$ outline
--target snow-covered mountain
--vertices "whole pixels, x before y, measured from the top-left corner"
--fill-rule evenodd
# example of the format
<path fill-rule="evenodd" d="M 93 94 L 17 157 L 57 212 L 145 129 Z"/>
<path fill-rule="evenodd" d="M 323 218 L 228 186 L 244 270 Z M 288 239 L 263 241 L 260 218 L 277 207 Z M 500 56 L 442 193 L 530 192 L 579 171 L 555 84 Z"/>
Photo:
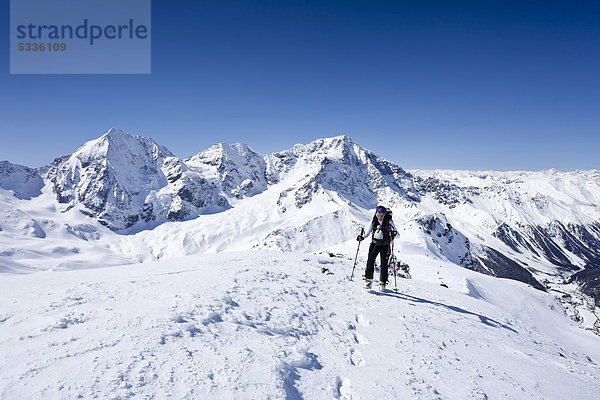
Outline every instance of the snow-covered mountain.
<path fill-rule="evenodd" d="M 600 304 L 598 294 L 600 286 L 600 203 L 600 170 L 565 172 L 550 170 L 537 172 L 418 171 L 411 171 L 414 175 L 424 179 L 436 179 L 456 186 L 468 199 L 457 204 L 442 205 L 436 198 L 424 200 L 421 205 L 422 209 L 442 212 L 451 224 L 470 239 L 476 252 L 485 266 L 493 268 L 495 275 L 513 278 L 538 286 L 530 276 L 564 300 L 573 318 L 580 320 L 586 319 L 598 329 L 600 322 L 595 312 L 588 312 Z M 574 282 L 578 283 L 585 294 L 591 298 L 572 299 L 573 293 L 568 289 Z M 502 273 L 507 266 L 510 277 Z M 584 307 L 571 307 L 579 303 Z M 498 268 L 493 266 L 498 261 Z"/>
<path fill-rule="evenodd" d="M 220 143 L 185 160 L 186 165 L 202 176 L 212 180 L 220 192 L 231 198 L 239 199 L 260 193 L 266 189 L 268 184 L 265 174 L 266 168 L 264 157 L 252 150 L 249 146 L 239 143 L 231 145 Z"/>
<path fill-rule="evenodd" d="M 540 290 L 549 290 L 562 300 L 572 318 L 600 331 L 597 311 L 600 304 L 600 171 L 555 172 L 407 171 L 365 149 L 344 136 L 321 139 L 273 154 L 260 155 L 244 144 L 218 144 L 183 161 L 149 138 L 129 134 L 114 128 L 101 137 L 84 144 L 71 155 L 60 157 L 41 176 L 36 170 L 0 164 L 0 244 L 6 249 L 0 255 L 0 269 L 7 271 L 34 269 L 65 269 L 138 262 L 210 252 L 256 249 L 295 251 L 332 251 L 354 240 L 358 231 L 370 221 L 372 210 L 379 202 L 391 208 L 401 234 L 395 245 L 400 257 L 408 246 L 419 246 L 433 261 L 440 260 L 494 276 L 522 281 Z"/>
<path fill-rule="evenodd" d="M 30 199 L 42 193 L 41 190 L 44 185 L 43 179 L 37 170 L 24 166 L 13 164 L 7 161 L 0 161 L 0 188 L 10 191 L 18 198 L 23 199 Z"/>
<path fill-rule="evenodd" d="M 87 142 L 69 156 L 58 157 L 47 173 L 47 178 L 53 183 L 53 189 L 59 203 L 82 206 L 81 212 L 95 218 L 113 230 L 121 230 L 133 227 L 137 224 L 143 226 L 153 226 L 152 221 L 181 220 L 208 210 L 215 211 L 214 207 L 225 208 L 226 202 L 217 193 L 213 185 L 202 177 L 190 172 L 186 164 L 164 147 L 157 144 L 151 139 L 129 134 L 114 128 L 97 139 Z"/>

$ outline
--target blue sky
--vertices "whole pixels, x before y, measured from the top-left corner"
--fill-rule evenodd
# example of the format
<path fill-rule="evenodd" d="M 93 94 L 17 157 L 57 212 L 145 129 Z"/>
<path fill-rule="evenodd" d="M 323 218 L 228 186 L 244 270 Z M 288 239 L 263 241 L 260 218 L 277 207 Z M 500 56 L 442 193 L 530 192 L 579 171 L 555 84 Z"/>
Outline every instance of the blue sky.
<path fill-rule="evenodd" d="M 152 75 L 9 75 L 9 38 L 2 34 L 0 45 L 4 68 L 0 75 L 0 159 L 38 167 L 115 127 L 156 140 L 180 157 L 190 156 L 217 142 L 244 142 L 264 154 L 323 137 L 346 134 L 357 143 L 406 168 L 499 169 L 600 169 L 600 45 L 600 3 L 589 1 L 399 1 L 395 2 L 311 1 L 152 1 Z M 2 2 L 3 17 L 0 28 L 8 32 L 9 3 Z"/>

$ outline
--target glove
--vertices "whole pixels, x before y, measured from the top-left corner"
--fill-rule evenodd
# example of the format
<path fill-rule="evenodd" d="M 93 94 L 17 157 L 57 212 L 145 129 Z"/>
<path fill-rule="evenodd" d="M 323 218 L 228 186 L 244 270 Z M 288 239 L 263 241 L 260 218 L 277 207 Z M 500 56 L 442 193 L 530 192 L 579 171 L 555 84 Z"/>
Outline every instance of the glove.
<path fill-rule="evenodd" d="M 392 240 L 396 237 L 397 233 L 396 231 L 394 231 L 390 232 L 390 233 Z"/>
<path fill-rule="evenodd" d="M 356 240 L 360 242 L 360 241 L 364 240 L 363 236 L 362 235 L 358 235 Z"/>

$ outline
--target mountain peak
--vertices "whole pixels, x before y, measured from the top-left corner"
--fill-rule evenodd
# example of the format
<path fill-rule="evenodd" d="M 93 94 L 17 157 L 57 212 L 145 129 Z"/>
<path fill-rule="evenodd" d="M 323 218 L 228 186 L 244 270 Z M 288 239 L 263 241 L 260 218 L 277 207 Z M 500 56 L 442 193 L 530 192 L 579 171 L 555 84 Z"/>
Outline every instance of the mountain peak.
<path fill-rule="evenodd" d="M 112 127 L 109 131 L 104 134 L 103 136 L 111 137 L 118 136 L 126 135 L 127 136 L 133 136 L 118 128 L 114 127 Z"/>
<path fill-rule="evenodd" d="M 187 159 L 186 162 L 196 163 L 198 162 L 210 165 L 221 165 L 228 162 L 232 162 L 241 165 L 253 158 L 258 158 L 262 159 L 263 156 L 257 153 L 249 146 L 243 143 L 237 143 L 231 144 L 220 142 Z"/>
<path fill-rule="evenodd" d="M 328 141 L 341 141 L 345 143 L 353 143 L 352 139 L 348 136 L 344 134 L 339 135 L 333 136 L 331 137 L 323 138 L 323 140 Z"/>
<path fill-rule="evenodd" d="M 274 154 L 292 154 L 297 157 L 305 155 L 320 155 L 321 157 L 325 157 L 339 159 L 355 151 L 355 147 L 358 147 L 347 135 L 339 135 L 332 137 L 317 139 L 307 144 L 295 144 L 292 149 Z"/>
<path fill-rule="evenodd" d="M 214 147 L 221 150 L 224 154 L 241 154 L 249 152 L 254 152 L 248 144 L 238 142 L 232 144 L 221 142 L 216 145 L 212 147 Z"/>
<path fill-rule="evenodd" d="M 148 210 L 155 209 L 164 210 L 163 205 L 154 203 L 150 194 L 160 190 L 177 180 L 185 168 L 180 160 L 175 157 L 168 149 L 159 145 L 149 138 L 129 134 L 119 128 L 112 128 L 97 139 L 86 142 L 69 157 L 57 160 L 48 174 L 53 183 L 53 189 L 60 203 L 68 203 L 75 200 L 81 203 L 87 210 L 86 212 L 97 217 L 112 229 L 121 229 L 128 228 L 139 221 L 147 222 L 154 217 Z"/>
<path fill-rule="evenodd" d="M 109 144 L 107 145 L 115 144 L 117 145 L 126 141 L 143 139 L 147 139 L 139 136 L 130 134 L 118 128 L 112 127 L 111 129 L 102 135 L 98 138 L 90 141 L 86 143 L 102 145 Z"/>
<path fill-rule="evenodd" d="M 85 143 L 74 153 L 80 160 L 111 158 L 115 159 L 128 158 L 126 159 L 136 158 L 141 154 L 147 153 L 152 154 L 155 159 L 161 157 L 170 157 L 174 155 L 166 148 L 157 144 L 153 139 L 127 133 L 121 129 L 113 127 L 107 132 L 98 138 Z"/>
<path fill-rule="evenodd" d="M 99 138 L 102 141 L 107 141 L 109 146 L 120 147 L 136 142 L 143 143 L 147 146 L 148 145 L 156 144 L 153 139 L 144 137 L 138 135 L 130 134 L 118 128 L 113 127 L 107 132 Z"/>
<path fill-rule="evenodd" d="M 353 146 L 356 144 L 351 140 L 351 138 L 345 135 L 339 135 L 337 136 L 329 137 L 315 140 L 308 145 L 317 145 L 321 146 L 325 148 L 334 148 L 341 149 Z"/>

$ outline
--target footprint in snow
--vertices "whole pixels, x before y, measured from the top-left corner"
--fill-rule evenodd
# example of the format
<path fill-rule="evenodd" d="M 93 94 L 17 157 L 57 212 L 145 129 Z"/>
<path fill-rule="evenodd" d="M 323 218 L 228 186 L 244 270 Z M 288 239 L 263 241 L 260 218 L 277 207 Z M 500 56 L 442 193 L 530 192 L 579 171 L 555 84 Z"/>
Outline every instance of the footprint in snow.
<path fill-rule="evenodd" d="M 231 296 L 227 294 L 222 297 L 222 300 L 225 305 L 230 307 L 233 308 L 239 307 L 239 304 L 233 300 Z"/>
<path fill-rule="evenodd" d="M 212 323 L 224 322 L 220 314 L 216 312 L 209 312 L 207 316 L 200 321 L 201 323 L 202 324 L 206 326 Z"/>
<path fill-rule="evenodd" d="M 54 331 L 60 329 L 66 329 L 73 325 L 81 324 L 87 321 L 88 319 L 84 314 L 80 314 L 76 315 L 72 313 L 70 313 L 53 324 L 41 330 L 44 331 Z"/>
<path fill-rule="evenodd" d="M 170 318 L 171 321 L 175 323 L 186 323 L 189 321 L 181 314 L 176 314 Z"/>
<path fill-rule="evenodd" d="M 351 381 L 347 378 L 343 378 L 338 376 L 336 380 L 336 389 L 335 398 L 342 400 L 350 400 L 353 398 L 353 394 L 351 385 Z"/>
<path fill-rule="evenodd" d="M 360 352 L 353 349 L 350 349 L 351 356 L 350 357 L 351 364 L 354 366 L 362 366 L 366 363 Z"/>
<path fill-rule="evenodd" d="M 363 315 L 361 314 L 359 314 L 355 316 L 355 318 L 356 322 L 365 327 L 369 326 L 373 324 L 373 322 L 374 321 L 370 320 Z"/>
<path fill-rule="evenodd" d="M 362 335 L 361 334 L 356 332 L 355 334 L 354 332 L 354 339 L 357 344 L 369 344 L 368 340 Z"/>
<path fill-rule="evenodd" d="M 488 396 L 487 395 L 483 390 L 478 388 L 475 388 L 470 392 L 472 399 L 481 400 L 488 400 Z"/>
<path fill-rule="evenodd" d="M 69 296 L 63 297 L 61 300 L 65 306 L 70 307 L 86 303 L 85 298 L 79 295 L 71 295 Z"/>

